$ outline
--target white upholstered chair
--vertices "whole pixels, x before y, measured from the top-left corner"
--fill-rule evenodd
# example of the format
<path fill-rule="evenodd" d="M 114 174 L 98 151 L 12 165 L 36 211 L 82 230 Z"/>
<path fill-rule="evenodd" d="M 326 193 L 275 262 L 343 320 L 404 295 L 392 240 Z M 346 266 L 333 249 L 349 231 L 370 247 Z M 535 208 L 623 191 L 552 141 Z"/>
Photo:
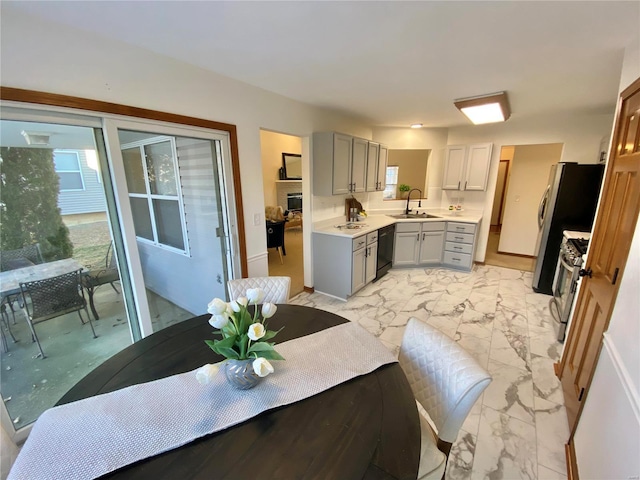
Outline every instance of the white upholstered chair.
<path fill-rule="evenodd" d="M 227 283 L 230 300 L 234 300 L 241 296 L 246 296 L 247 289 L 254 288 L 260 288 L 266 293 L 262 303 L 267 303 L 284 304 L 288 303 L 290 288 L 291 278 L 286 276 L 271 276 L 269 277 L 257 277 L 229 280 Z"/>
<path fill-rule="evenodd" d="M 473 406 L 492 379 L 486 370 L 479 365 L 475 359 L 454 341 L 439 331 L 415 318 L 411 318 L 408 323 L 403 338 L 399 356 L 399 362 L 410 384 L 416 400 L 427 412 L 436 429 L 435 431 L 424 415 L 420 413 L 421 431 L 421 452 L 418 479 L 443 479 L 450 449 L 458 434 L 459 430 Z"/>

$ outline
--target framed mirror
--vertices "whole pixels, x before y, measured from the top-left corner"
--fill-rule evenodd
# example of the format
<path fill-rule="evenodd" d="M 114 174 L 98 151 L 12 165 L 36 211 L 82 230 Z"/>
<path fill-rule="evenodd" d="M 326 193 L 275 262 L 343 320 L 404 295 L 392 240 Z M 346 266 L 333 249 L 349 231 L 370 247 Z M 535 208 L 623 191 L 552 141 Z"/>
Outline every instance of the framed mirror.
<path fill-rule="evenodd" d="M 282 158 L 284 174 L 284 179 L 289 180 L 302 180 L 302 169 L 301 154 L 282 153 Z"/>

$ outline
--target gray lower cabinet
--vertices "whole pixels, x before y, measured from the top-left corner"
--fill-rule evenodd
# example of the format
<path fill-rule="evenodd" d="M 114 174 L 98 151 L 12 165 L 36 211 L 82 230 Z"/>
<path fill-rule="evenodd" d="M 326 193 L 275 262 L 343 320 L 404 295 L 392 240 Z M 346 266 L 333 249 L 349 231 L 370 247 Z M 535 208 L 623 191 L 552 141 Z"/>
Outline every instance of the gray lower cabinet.
<path fill-rule="evenodd" d="M 363 287 L 375 278 L 377 263 L 378 232 L 377 231 L 354 238 L 314 233 L 313 238 L 314 287 L 316 291 L 345 299 Z"/>
<path fill-rule="evenodd" d="M 445 222 L 403 222 L 396 225 L 393 266 L 400 266 L 431 265 L 439 265 L 442 261 L 442 256 L 445 232 Z"/>
<path fill-rule="evenodd" d="M 448 222 L 445 240 L 445 245 L 442 263 L 446 266 L 466 270 L 471 270 L 476 242 L 476 225 L 466 223 Z"/>

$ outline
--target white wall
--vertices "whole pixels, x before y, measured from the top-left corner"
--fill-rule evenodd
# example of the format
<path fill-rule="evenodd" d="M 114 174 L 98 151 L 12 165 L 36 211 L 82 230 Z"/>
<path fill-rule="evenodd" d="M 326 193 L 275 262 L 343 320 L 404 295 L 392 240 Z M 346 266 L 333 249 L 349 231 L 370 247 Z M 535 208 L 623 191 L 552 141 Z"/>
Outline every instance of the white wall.
<path fill-rule="evenodd" d="M 534 256 L 538 253 L 535 251 L 538 232 L 537 213 L 540 199 L 548 184 L 550 165 L 557 163 L 561 157 L 563 144 L 551 144 L 549 145 L 522 145 L 514 147 L 514 155 L 510 164 L 508 184 L 504 205 L 503 221 L 498 251 L 523 255 Z"/>
<path fill-rule="evenodd" d="M 390 149 L 427 149 L 431 150 L 428 160 L 427 175 L 427 200 L 422 202 L 422 208 L 440 208 L 441 204 L 442 188 L 441 189 L 445 149 L 447 142 L 447 128 L 425 128 L 419 129 L 378 127 L 373 129 L 373 140 L 385 145 Z M 393 200 L 383 201 L 382 192 L 368 193 L 368 209 L 375 211 L 399 211 L 405 208 L 406 200 Z"/>
<path fill-rule="evenodd" d="M 2 58 L 2 85 L 100 100 L 234 124 L 237 128 L 249 272 L 253 276 L 267 274 L 266 237 L 263 225 L 264 205 L 260 142 L 260 128 L 301 136 L 309 136 L 313 131 L 334 130 L 365 138 L 371 138 L 371 129 L 359 120 L 309 106 L 243 83 L 127 44 L 110 41 L 87 32 L 57 25 L 8 8 L 2 15 L 0 54 Z M 253 223 L 254 214 L 258 214 L 261 221 Z"/>
<path fill-rule="evenodd" d="M 301 154 L 301 139 L 298 137 L 261 130 L 260 134 L 264 197 L 265 205 L 282 205 L 286 210 L 286 204 L 279 203 L 277 194 L 276 181 L 279 180 L 279 170 L 282 166 L 282 153 L 288 153 Z"/>
<path fill-rule="evenodd" d="M 640 393 L 640 302 L 638 293 L 640 282 L 640 222 L 637 222 L 629 255 L 604 343 L 590 388 L 575 434 L 574 440 L 579 476 L 583 479 L 613 478 L 618 479 L 638 478 L 640 474 Z M 640 51 L 638 40 L 626 49 L 620 86 L 620 92 L 640 76 Z"/>
<path fill-rule="evenodd" d="M 613 120 L 613 114 L 583 114 L 519 119 L 516 111 L 507 122 L 483 125 L 449 128 L 447 144 L 454 145 L 490 142 L 494 144 L 487 188 L 486 192 L 465 192 L 465 208 L 484 210 L 483 218 L 490 218 L 497 178 L 501 147 L 505 145 L 519 145 L 563 143 L 564 147 L 561 160 L 582 163 L 597 163 L 600 143 L 603 137 L 609 134 Z M 480 262 L 484 261 L 489 231 L 490 222 L 482 220 L 475 259 Z"/>

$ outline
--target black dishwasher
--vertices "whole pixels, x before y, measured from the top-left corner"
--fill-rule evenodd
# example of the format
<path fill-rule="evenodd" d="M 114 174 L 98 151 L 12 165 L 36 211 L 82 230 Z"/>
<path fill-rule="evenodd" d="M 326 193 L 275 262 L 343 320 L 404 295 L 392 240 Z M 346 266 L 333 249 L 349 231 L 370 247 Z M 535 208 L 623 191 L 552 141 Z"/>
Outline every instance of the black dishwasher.
<path fill-rule="evenodd" d="M 378 229 L 378 237 L 377 264 L 375 281 L 385 275 L 392 265 L 394 245 L 395 228 L 395 224 L 394 224 Z"/>

